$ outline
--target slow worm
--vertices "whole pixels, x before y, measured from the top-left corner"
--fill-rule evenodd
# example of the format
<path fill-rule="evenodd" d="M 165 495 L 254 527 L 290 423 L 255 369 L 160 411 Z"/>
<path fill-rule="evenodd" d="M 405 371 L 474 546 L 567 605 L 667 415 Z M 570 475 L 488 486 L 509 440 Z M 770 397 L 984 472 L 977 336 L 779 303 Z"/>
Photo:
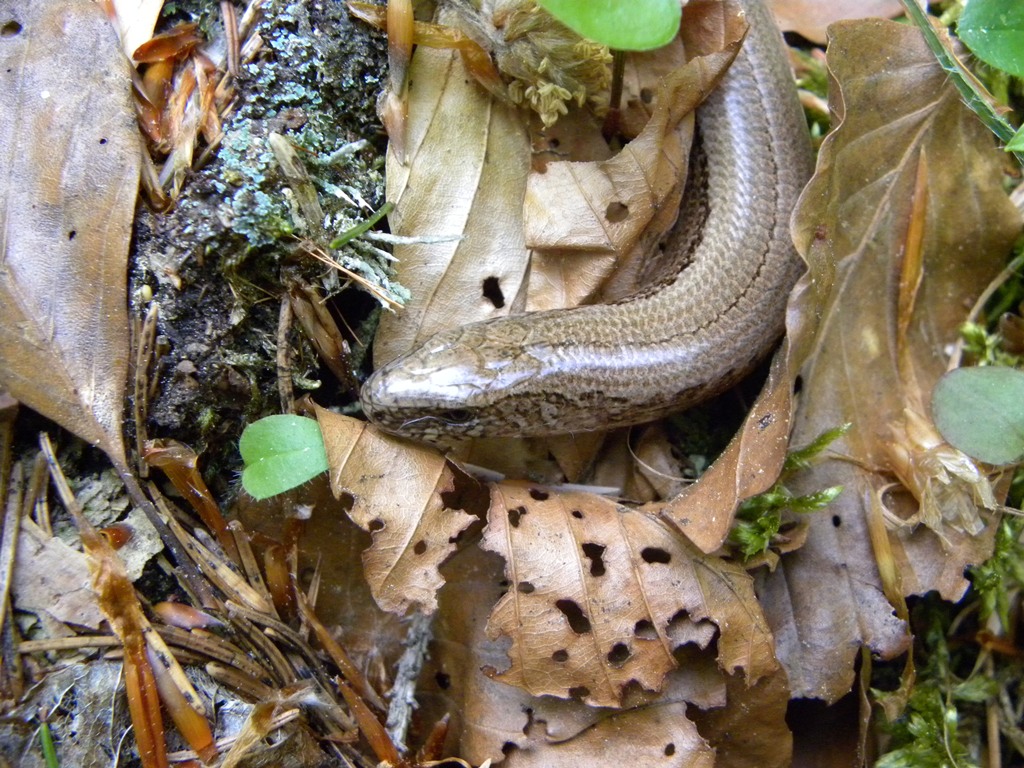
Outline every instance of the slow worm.
<path fill-rule="evenodd" d="M 377 370 L 361 389 L 362 407 L 369 418 L 386 430 L 418 438 L 489 436 L 539 436 L 609 428 L 653 420 L 713 396 L 739 381 L 767 354 L 783 332 L 786 297 L 804 268 L 792 245 L 789 229 L 791 211 L 812 169 L 811 147 L 781 36 L 762 0 L 741 0 L 750 27 L 740 52 L 715 93 L 697 110 L 698 145 L 680 223 L 669 237 L 664 258 L 677 265 L 675 273 L 650 289 L 619 302 L 505 317 L 467 325 L 432 337 L 423 346 Z"/>

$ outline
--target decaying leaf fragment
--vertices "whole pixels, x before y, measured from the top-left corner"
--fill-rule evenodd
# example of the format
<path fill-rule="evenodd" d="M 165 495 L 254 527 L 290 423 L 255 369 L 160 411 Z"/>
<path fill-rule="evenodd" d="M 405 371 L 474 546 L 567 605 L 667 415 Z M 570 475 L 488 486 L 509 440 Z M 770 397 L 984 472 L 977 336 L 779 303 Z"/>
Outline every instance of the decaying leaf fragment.
<path fill-rule="evenodd" d="M 98 5 L 88 0 L 47 0 L 29 3 L 1 0 L 0 19 L 15 25 L 0 46 L 0 382 L 18 399 L 125 463 L 121 424 L 127 366 L 128 336 L 126 288 L 128 250 L 139 176 L 140 144 L 130 100 L 131 79 L 116 35 Z"/>
<path fill-rule="evenodd" d="M 935 447 L 915 417 L 926 413 L 931 387 L 946 367 L 944 346 L 954 341 L 966 310 L 998 270 L 1020 226 L 1020 218 L 1000 188 L 999 157 L 990 134 L 964 106 L 914 28 L 873 20 L 833 25 L 828 59 L 834 82 L 832 107 L 839 125 L 822 146 L 818 172 L 805 193 L 798 215 L 797 242 L 806 254 L 830 249 L 836 259 L 836 274 L 812 357 L 806 363 L 794 441 L 799 446 L 826 429 L 849 421 L 853 428 L 832 446 L 832 456 L 793 480 L 797 494 L 841 484 L 846 490 L 825 514 L 812 516 L 806 546 L 784 558 L 775 573 L 766 576 L 759 591 L 795 695 L 835 700 L 850 688 L 857 648 L 863 644 L 887 659 L 907 648 L 906 630 L 883 595 L 868 530 L 882 503 L 895 515 L 914 514 L 919 504 L 899 483 L 901 466 L 894 457 L 923 456 Z M 952 600 L 965 590 L 964 567 L 987 556 L 992 526 L 978 537 L 949 525 L 962 516 L 962 504 L 977 505 L 973 485 L 937 471 L 942 464 L 909 461 L 918 473 L 933 467 L 931 480 L 919 473 L 913 483 L 919 493 L 931 483 L 944 485 L 938 504 L 957 506 L 938 534 L 923 526 L 890 531 L 889 539 L 906 595 L 935 589 Z M 921 246 L 921 280 L 914 276 L 915 241 Z"/>
<path fill-rule="evenodd" d="M 703 649 L 716 635 L 720 668 L 730 673 L 741 668 L 750 683 L 776 669 L 772 637 L 753 593 L 751 577 L 739 566 L 700 552 L 658 519 L 587 493 L 551 493 L 541 488 L 502 484 L 495 487 L 482 546 L 503 556 L 510 587 L 495 607 L 487 628 L 492 638 L 504 634 L 511 638 L 509 669 L 495 671 L 496 679 L 522 688 L 535 696 L 549 695 L 580 700 L 595 706 L 620 706 L 631 685 L 649 691 L 659 691 L 668 672 L 678 666 L 674 654 L 679 647 L 692 642 Z"/>
<path fill-rule="evenodd" d="M 452 489 L 452 471 L 438 452 L 386 436 L 367 423 L 316 408 L 329 460 L 331 488 L 337 498 L 347 495 L 353 497 L 349 517 L 374 537 L 373 545 L 363 554 L 364 570 L 375 600 L 382 609 L 402 614 L 411 608 L 429 613 L 436 609 L 436 591 L 445 582 L 437 569 L 455 549 L 455 538 L 477 518 L 464 512 L 446 508 L 442 495 Z"/>

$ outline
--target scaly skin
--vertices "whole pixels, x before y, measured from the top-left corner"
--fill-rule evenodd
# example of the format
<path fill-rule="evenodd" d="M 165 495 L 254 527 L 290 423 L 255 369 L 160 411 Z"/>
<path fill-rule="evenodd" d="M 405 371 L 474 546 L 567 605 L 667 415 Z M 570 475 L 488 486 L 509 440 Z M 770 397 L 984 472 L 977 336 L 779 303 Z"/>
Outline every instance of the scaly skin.
<path fill-rule="evenodd" d="M 751 27 L 741 50 L 720 86 L 697 111 L 698 132 L 704 157 L 697 165 L 700 191 L 687 194 L 689 211 L 701 220 L 686 222 L 669 237 L 668 261 L 686 266 L 661 286 L 620 302 L 499 318 L 443 332 L 374 373 L 361 390 L 362 406 L 369 418 L 384 429 L 411 437 L 536 436 L 611 428 L 655 419 L 713 396 L 739 381 L 765 356 L 784 331 L 785 300 L 804 267 L 790 242 L 789 217 L 812 168 L 812 152 L 783 42 L 762 0 L 741 0 Z"/>

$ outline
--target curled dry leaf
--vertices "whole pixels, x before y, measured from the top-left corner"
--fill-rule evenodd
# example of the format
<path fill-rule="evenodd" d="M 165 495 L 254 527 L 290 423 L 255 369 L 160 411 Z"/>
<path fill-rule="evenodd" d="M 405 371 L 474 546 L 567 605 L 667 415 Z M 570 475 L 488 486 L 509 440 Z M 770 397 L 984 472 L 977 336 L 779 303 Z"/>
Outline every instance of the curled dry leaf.
<path fill-rule="evenodd" d="M 413 608 L 430 614 L 436 609 L 436 592 L 444 582 L 437 568 L 455 549 L 455 539 L 477 518 L 464 512 L 447 508 L 442 495 L 454 488 L 452 470 L 436 451 L 390 438 L 366 423 L 317 408 L 317 415 L 323 434 L 328 457 L 331 488 L 336 497 L 350 496 L 353 502 L 348 517 L 373 535 L 373 545 L 363 553 L 365 575 L 377 604 L 385 610 L 401 614 Z"/>
<path fill-rule="evenodd" d="M 692 642 L 703 648 L 717 635 L 718 664 L 728 673 L 742 668 L 751 683 L 776 669 L 772 639 L 752 588 L 752 579 L 737 565 L 700 552 L 658 519 L 587 493 L 551 493 L 541 488 L 503 484 L 496 486 L 482 546 L 503 556 L 510 588 L 496 606 L 487 627 L 491 636 L 507 635 L 511 640 L 509 669 L 494 672 L 497 679 L 520 687 L 532 694 L 579 699 L 593 706 L 620 706 L 631 686 L 659 692 L 667 673 L 677 666 L 675 653 L 679 647 Z"/>
<path fill-rule="evenodd" d="M 126 297 L 127 257 L 139 177 L 140 145 L 130 99 L 131 79 L 115 33 L 97 4 L 84 0 L 21 3 L 1 0 L 0 19 L 19 25 L 14 35 L 5 35 L 0 50 L 0 255 L 0 382 L 18 399 L 103 450 L 118 464 L 125 464 L 121 427 L 128 348 Z"/>
<path fill-rule="evenodd" d="M 795 444 L 807 443 L 824 430 L 850 421 L 854 428 L 832 446 L 831 456 L 795 479 L 791 490 L 798 494 L 842 484 L 846 489 L 826 514 L 811 516 L 806 546 L 784 557 L 776 573 L 766 576 L 759 590 L 795 695 L 835 700 L 850 689 L 854 657 L 862 644 L 888 659 L 907 648 L 905 628 L 884 596 L 867 529 L 880 500 L 895 514 L 904 505 L 916 512 L 919 503 L 893 483 L 901 469 L 894 456 L 916 456 L 919 470 L 932 466 L 932 475 L 917 478 L 934 491 L 948 518 L 939 535 L 924 526 L 889 532 L 905 595 L 933 589 L 952 600 L 965 590 L 964 567 L 987 556 L 991 529 L 977 538 L 955 529 L 965 505 L 975 506 L 973 487 L 923 459 L 930 447 L 908 431 L 907 410 L 926 413 L 931 387 L 945 368 L 944 345 L 954 341 L 965 312 L 999 268 L 1020 227 L 1020 217 L 1000 188 L 1000 159 L 991 136 L 966 108 L 914 28 L 874 20 L 835 24 L 827 56 L 834 82 L 832 107 L 839 125 L 822 146 L 818 172 L 805 193 L 798 215 L 798 242 L 809 255 L 830 249 L 836 258 L 836 274 L 813 355 L 802 372 L 801 408 L 794 432 Z M 919 288 L 908 264 L 917 241 L 922 245 L 923 276 Z"/>

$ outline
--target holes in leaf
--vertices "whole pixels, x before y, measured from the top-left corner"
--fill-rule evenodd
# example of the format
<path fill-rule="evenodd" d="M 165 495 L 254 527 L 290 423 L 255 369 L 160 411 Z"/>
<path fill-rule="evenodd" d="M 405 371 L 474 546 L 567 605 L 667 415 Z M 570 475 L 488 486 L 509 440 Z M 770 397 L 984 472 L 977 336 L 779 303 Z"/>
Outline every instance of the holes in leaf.
<path fill-rule="evenodd" d="M 576 701 L 583 701 L 590 693 L 588 686 L 576 686 L 568 689 L 568 697 Z"/>
<path fill-rule="evenodd" d="M 377 532 L 384 529 L 385 525 L 384 521 L 378 518 L 377 518 L 370 521 L 368 528 L 371 533 Z"/>
<path fill-rule="evenodd" d="M 516 744 L 510 741 L 506 741 L 502 746 L 501 750 L 504 755 L 507 756 L 518 748 Z"/>
<path fill-rule="evenodd" d="M 74 240 L 77 235 L 77 231 L 75 230 L 70 230 L 68 233 L 68 240 L 70 241 Z"/>
<path fill-rule="evenodd" d="M 0 37 L 4 38 L 16 36 L 22 31 L 22 25 L 18 22 L 14 20 L 11 20 L 4 23 L 0 28 Z"/>
<path fill-rule="evenodd" d="M 105 145 L 108 143 L 108 139 L 104 137 L 99 139 L 99 144 L 101 145 Z"/>
<path fill-rule="evenodd" d="M 615 201 L 608 204 L 605 214 L 606 220 L 610 223 L 618 223 L 623 221 L 628 217 L 629 211 L 628 207 L 619 201 Z"/>
<path fill-rule="evenodd" d="M 581 608 L 575 601 L 568 599 L 561 599 L 555 602 L 556 606 L 565 616 L 573 632 L 581 635 L 591 632 L 591 623 Z"/>
<path fill-rule="evenodd" d="M 527 509 L 522 506 L 511 508 L 508 512 L 509 523 L 514 528 L 518 528 L 521 518 L 527 514 Z"/>
<path fill-rule="evenodd" d="M 425 541 L 421 539 L 414 545 L 413 550 L 416 555 L 423 555 L 427 550 L 427 545 Z"/>
<path fill-rule="evenodd" d="M 832 523 L 835 528 L 839 528 L 842 523 L 841 517 L 838 515 L 832 515 Z"/>
<path fill-rule="evenodd" d="M 674 755 L 676 750 L 674 743 L 668 743 L 664 749 L 664 755 L 670 757 Z"/>
<path fill-rule="evenodd" d="M 646 563 L 653 564 L 668 564 L 671 559 L 670 553 L 658 547 L 645 547 L 641 552 L 641 557 Z"/>
<path fill-rule="evenodd" d="M 571 513 L 572 517 L 576 518 L 577 519 L 583 519 L 584 515 L 582 511 L 578 510 L 573 510 Z"/>
<path fill-rule="evenodd" d="M 552 653 L 551 657 L 554 662 L 563 663 L 567 661 L 569 657 L 569 655 L 567 651 L 563 649 L 559 649 Z"/>
<path fill-rule="evenodd" d="M 642 620 L 637 621 L 634 627 L 634 634 L 638 639 L 651 640 L 657 639 L 657 634 L 654 626 L 652 622 L 643 618 Z"/>
<path fill-rule="evenodd" d="M 527 581 L 522 581 L 518 583 L 517 588 L 518 592 L 525 594 L 532 594 L 535 590 L 535 586 L 531 582 Z"/>
<path fill-rule="evenodd" d="M 529 491 L 530 496 L 535 500 L 540 501 L 546 501 L 549 497 L 549 493 L 540 489 L 535 488 L 531 488 Z"/>
<path fill-rule="evenodd" d="M 435 674 L 435 680 L 439 688 L 443 690 L 447 690 L 450 686 L 451 681 L 449 675 L 440 671 Z"/>
<path fill-rule="evenodd" d="M 484 297 L 491 302 L 494 307 L 499 309 L 505 307 L 505 301 L 503 291 L 501 290 L 499 278 L 494 276 L 490 276 L 484 279 L 482 287 L 482 293 Z"/>
<path fill-rule="evenodd" d="M 619 642 L 614 645 L 607 655 L 608 662 L 613 665 L 620 665 L 626 662 L 631 657 L 631 652 L 629 648 L 625 643 Z"/>
<path fill-rule="evenodd" d="M 605 574 L 606 570 L 603 561 L 603 553 L 607 547 L 593 543 L 584 543 L 582 546 L 583 554 L 591 561 L 590 572 L 590 576 L 599 577 Z"/>
<path fill-rule="evenodd" d="M 667 632 L 671 634 L 674 630 L 678 629 L 680 625 L 689 620 L 688 612 L 684 609 L 680 609 L 670 619 L 667 626 Z"/>

